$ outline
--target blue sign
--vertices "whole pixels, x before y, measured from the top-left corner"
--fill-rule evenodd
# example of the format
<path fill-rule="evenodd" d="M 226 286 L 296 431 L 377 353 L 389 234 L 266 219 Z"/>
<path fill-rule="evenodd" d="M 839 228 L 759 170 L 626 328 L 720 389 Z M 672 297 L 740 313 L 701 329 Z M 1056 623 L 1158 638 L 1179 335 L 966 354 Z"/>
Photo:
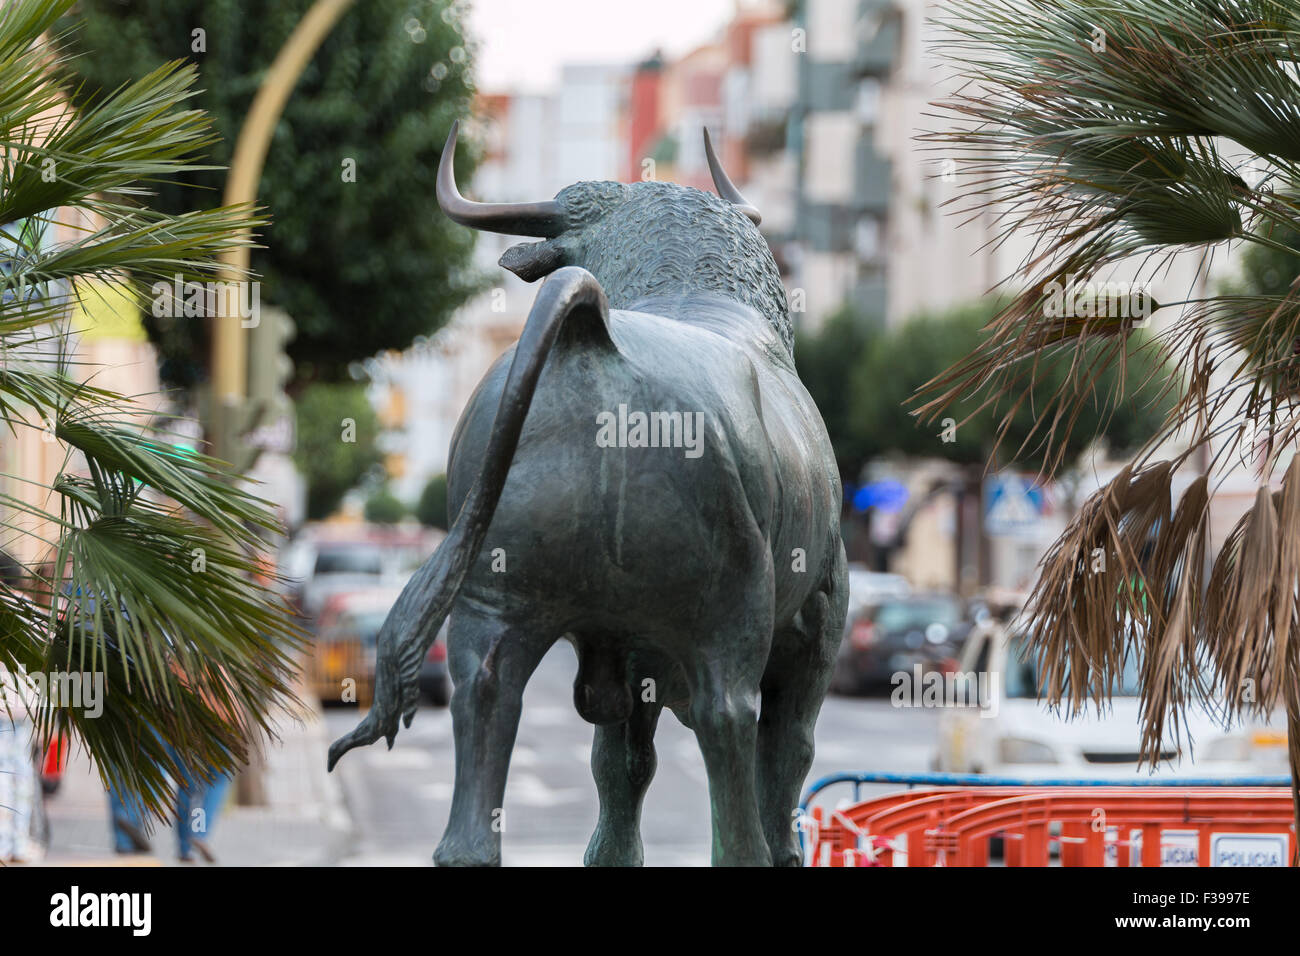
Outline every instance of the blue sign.
<path fill-rule="evenodd" d="M 1000 474 L 988 477 L 985 484 L 984 505 L 984 527 L 987 535 L 1012 537 L 1031 536 L 1041 529 L 1041 521 L 1046 511 L 1047 503 L 1043 488 L 1017 474 Z"/>
<path fill-rule="evenodd" d="M 866 484 L 858 488 L 852 499 L 852 506 L 855 511 L 861 512 L 874 508 L 881 512 L 890 514 L 900 512 L 909 498 L 909 493 L 906 487 L 897 481 L 883 480 Z"/>

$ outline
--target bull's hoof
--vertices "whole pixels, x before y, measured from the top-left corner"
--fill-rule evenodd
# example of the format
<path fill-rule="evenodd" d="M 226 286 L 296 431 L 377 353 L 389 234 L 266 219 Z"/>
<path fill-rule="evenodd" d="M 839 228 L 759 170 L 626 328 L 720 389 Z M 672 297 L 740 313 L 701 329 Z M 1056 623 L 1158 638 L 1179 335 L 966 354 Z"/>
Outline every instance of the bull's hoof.
<path fill-rule="evenodd" d="M 776 867 L 800 867 L 803 863 L 802 850 L 798 841 L 783 833 L 777 839 L 768 839 L 772 857 L 772 865 Z"/>
<path fill-rule="evenodd" d="M 640 840 L 631 841 L 619 840 L 598 830 L 593 836 L 584 855 L 584 865 L 588 867 L 640 867 L 644 865 L 643 847 Z"/>
<path fill-rule="evenodd" d="M 458 840 L 444 838 L 435 851 L 433 858 L 435 865 L 441 867 L 499 867 L 501 863 L 499 846 L 478 846 Z"/>

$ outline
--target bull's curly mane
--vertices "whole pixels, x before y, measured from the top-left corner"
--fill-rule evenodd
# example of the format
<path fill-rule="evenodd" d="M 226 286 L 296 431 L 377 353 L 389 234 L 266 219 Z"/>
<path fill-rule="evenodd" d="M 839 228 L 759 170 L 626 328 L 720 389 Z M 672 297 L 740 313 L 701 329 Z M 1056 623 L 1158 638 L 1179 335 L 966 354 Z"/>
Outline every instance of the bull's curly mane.
<path fill-rule="evenodd" d="M 671 183 L 647 182 L 626 185 L 609 182 L 580 182 L 561 191 L 556 198 L 563 206 L 570 222 L 577 226 L 564 236 L 573 253 L 570 260 L 595 274 L 613 308 L 625 308 L 646 297 L 694 291 L 717 292 L 751 307 L 767 318 L 788 351 L 793 349 L 793 333 L 786 296 L 775 261 L 759 230 L 733 205 L 709 193 Z"/>

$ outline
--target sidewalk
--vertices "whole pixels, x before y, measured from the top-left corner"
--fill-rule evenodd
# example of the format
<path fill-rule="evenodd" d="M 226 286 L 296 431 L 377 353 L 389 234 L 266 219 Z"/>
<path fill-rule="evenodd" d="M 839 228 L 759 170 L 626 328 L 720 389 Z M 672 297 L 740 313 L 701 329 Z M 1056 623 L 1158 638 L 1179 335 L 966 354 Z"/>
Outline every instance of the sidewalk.
<path fill-rule="evenodd" d="M 302 724 L 288 720 L 279 727 L 279 742 L 267 747 L 265 773 L 266 807 L 241 807 L 229 802 L 218 820 L 209 844 L 221 865 L 236 866 L 329 865 L 345 854 L 352 837 L 352 826 L 337 779 L 324 772 L 328 742 L 319 712 L 309 711 Z M 84 753 L 73 753 L 59 791 L 45 802 L 50 829 L 50 845 L 44 866 L 178 865 L 174 829 L 155 825 L 151 838 L 154 854 L 120 855 L 113 852 L 109 831 L 107 797 L 97 773 Z"/>

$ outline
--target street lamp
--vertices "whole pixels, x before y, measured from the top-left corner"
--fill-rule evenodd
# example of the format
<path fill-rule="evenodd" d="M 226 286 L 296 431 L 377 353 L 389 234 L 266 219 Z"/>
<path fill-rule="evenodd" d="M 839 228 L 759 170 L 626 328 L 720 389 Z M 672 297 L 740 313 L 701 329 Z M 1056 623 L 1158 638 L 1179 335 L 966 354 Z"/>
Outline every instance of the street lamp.
<path fill-rule="evenodd" d="M 222 202 L 227 206 L 254 203 L 273 131 L 299 77 L 327 35 L 355 0 L 318 0 L 298 24 L 277 55 L 252 102 L 236 142 Z M 212 333 L 212 393 L 209 411 L 209 439 L 215 456 L 229 462 L 241 463 L 241 432 L 250 424 L 246 419 L 248 343 L 238 311 L 230 307 L 232 296 L 224 296 L 222 309 L 215 318 Z M 246 281 L 249 274 L 251 233 L 245 229 L 240 240 L 221 254 L 219 277 L 225 284 Z M 270 349 L 278 330 L 259 322 L 248 329 L 252 336 Z"/>

